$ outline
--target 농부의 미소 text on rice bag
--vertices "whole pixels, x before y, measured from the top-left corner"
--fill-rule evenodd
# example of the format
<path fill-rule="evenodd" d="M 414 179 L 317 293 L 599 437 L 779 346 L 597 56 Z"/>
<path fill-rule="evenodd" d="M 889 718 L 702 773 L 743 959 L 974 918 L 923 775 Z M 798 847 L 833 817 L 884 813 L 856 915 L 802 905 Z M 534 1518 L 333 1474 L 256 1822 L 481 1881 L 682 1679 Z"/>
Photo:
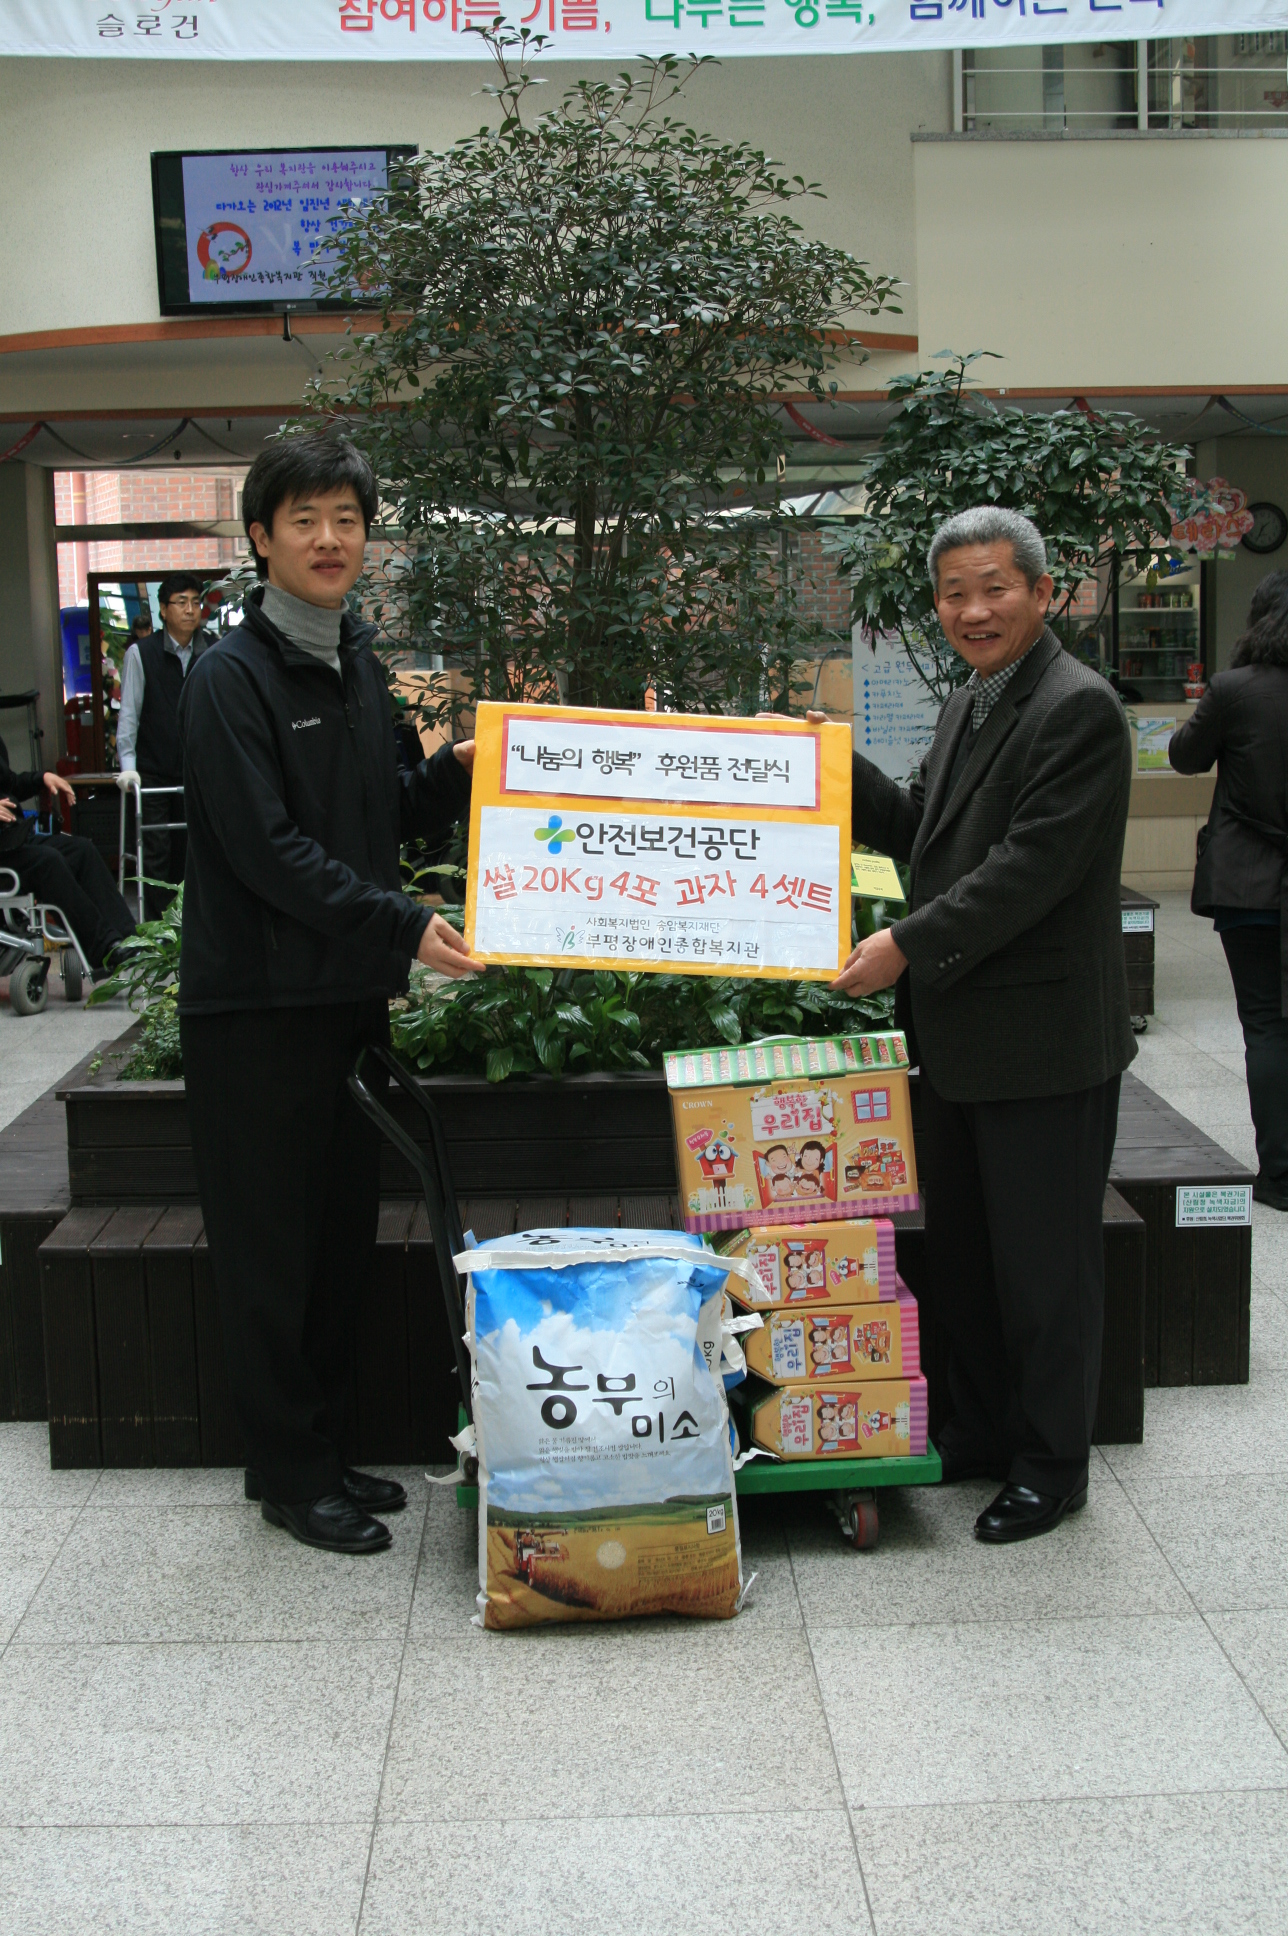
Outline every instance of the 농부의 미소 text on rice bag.
<path fill-rule="evenodd" d="M 493 1239 L 456 1259 L 469 1278 L 467 1305 L 475 1444 L 479 1468 L 479 1602 L 485 1627 L 502 1628 L 668 1612 L 727 1618 L 737 1610 L 742 1582 L 729 1420 L 721 1369 L 723 1289 L 731 1267 L 687 1233 L 559 1229 Z"/>

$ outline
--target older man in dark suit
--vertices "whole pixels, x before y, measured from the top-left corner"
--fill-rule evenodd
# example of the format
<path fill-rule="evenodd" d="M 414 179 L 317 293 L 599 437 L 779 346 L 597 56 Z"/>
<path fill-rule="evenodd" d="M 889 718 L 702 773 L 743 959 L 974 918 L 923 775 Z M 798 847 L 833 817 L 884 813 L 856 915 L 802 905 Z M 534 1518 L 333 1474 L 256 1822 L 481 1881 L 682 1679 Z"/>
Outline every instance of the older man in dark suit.
<path fill-rule="evenodd" d="M 1121 1072 L 1133 1060 L 1118 890 L 1131 776 L 1130 739 L 1120 703 L 1107 683 L 1064 651 L 1044 620 L 1054 588 L 1037 528 L 1016 512 L 985 506 L 956 515 L 935 534 L 928 559 L 939 620 L 949 642 L 974 671 L 945 704 L 916 782 L 900 788 L 863 757 L 854 755 L 853 827 L 856 838 L 911 865 L 909 914 L 853 951 L 836 985 L 863 994 L 906 979 L 923 1089 L 927 1264 L 935 1312 L 948 1338 L 951 1417 L 940 1438 L 946 1479 L 991 1476 L 1006 1483 L 974 1525 L 979 1539 L 1002 1543 L 1046 1532 L 1085 1503 L 1103 1335 L 1102 1203 L 1115 1136 Z"/>

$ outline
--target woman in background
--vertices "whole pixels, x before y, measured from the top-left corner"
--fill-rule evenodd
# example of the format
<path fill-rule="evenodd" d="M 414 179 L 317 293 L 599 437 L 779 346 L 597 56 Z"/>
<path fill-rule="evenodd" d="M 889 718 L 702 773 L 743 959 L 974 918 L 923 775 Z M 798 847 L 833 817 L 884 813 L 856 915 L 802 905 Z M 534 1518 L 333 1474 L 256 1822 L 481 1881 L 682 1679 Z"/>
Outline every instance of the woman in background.
<path fill-rule="evenodd" d="M 1230 669 L 1216 674 L 1191 718 L 1171 737 L 1170 763 L 1181 774 L 1200 774 L 1217 762 L 1218 775 L 1209 821 L 1201 831 L 1191 906 L 1196 915 L 1211 916 L 1227 956 L 1244 1038 L 1248 1089 L 1259 1163 L 1254 1198 L 1279 1210 L 1288 1211 L 1288 570 L 1268 574 L 1253 595 L 1246 630 L 1236 645 Z"/>

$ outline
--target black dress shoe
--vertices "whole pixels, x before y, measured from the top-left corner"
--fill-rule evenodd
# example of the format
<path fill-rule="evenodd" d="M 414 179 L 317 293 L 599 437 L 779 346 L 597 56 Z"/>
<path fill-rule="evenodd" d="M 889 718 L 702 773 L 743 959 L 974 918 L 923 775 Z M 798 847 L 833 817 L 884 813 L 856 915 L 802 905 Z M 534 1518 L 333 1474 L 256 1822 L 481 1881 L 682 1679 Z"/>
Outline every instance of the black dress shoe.
<path fill-rule="evenodd" d="M 395 1512 L 403 1509 L 408 1501 L 405 1489 L 398 1483 L 373 1476 L 354 1469 L 345 1469 L 342 1475 L 343 1492 L 353 1504 L 368 1512 Z M 246 1500 L 256 1502 L 263 1498 L 263 1488 L 258 1472 L 251 1468 L 245 1468 L 244 1491 Z"/>
<path fill-rule="evenodd" d="M 380 1551 L 391 1545 L 391 1534 L 386 1526 L 359 1508 L 343 1492 L 289 1505 L 278 1504 L 264 1498 L 261 1503 L 262 1517 L 269 1523 L 287 1530 L 300 1542 L 322 1550 L 355 1555 Z"/>
<path fill-rule="evenodd" d="M 1086 1504 L 1087 1486 L 1063 1498 L 1043 1494 L 1022 1486 L 1008 1483 L 975 1522 L 974 1530 L 976 1538 L 989 1543 L 1008 1543 L 1043 1534 L 1054 1528 L 1068 1514 L 1079 1510 Z"/>
<path fill-rule="evenodd" d="M 1280 1184 L 1273 1183 L 1258 1176 L 1253 1185 L 1252 1192 L 1254 1200 L 1280 1211 L 1288 1211 L 1288 1189 Z"/>

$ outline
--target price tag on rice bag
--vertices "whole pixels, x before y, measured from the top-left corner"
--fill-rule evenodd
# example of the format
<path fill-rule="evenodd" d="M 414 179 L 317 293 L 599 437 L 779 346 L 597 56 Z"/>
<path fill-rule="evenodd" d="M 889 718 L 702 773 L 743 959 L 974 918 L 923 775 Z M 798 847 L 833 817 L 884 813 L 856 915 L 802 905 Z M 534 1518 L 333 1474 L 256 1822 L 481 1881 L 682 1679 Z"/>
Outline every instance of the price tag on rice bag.
<path fill-rule="evenodd" d="M 879 899 L 903 902 L 905 897 L 895 864 L 889 857 L 865 851 L 853 851 L 851 857 L 851 894 L 859 898 L 873 900 Z"/>
<path fill-rule="evenodd" d="M 850 948 L 851 729 L 844 725 L 483 703 L 476 717 L 465 934 L 474 952 L 489 962 L 822 981 L 836 975 Z"/>

